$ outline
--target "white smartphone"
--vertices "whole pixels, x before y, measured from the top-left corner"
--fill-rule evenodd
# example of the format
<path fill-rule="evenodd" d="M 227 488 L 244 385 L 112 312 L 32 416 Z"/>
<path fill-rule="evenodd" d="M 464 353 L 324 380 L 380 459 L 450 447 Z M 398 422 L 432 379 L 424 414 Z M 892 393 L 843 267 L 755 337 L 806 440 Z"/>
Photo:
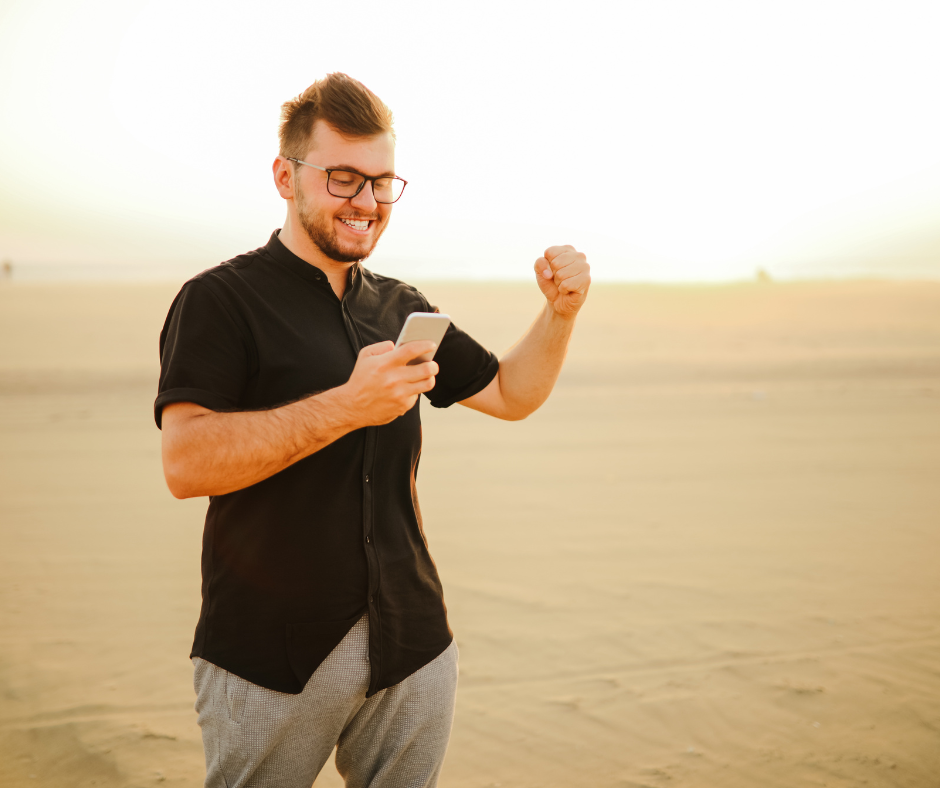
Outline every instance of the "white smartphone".
<path fill-rule="evenodd" d="M 414 312 L 407 317 L 395 346 L 397 348 L 404 344 L 415 341 L 424 340 L 432 341 L 439 346 L 450 324 L 450 317 L 446 314 L 422 312 Z M 412 360 L 408 365 L 412 365 L 432 360 L 435 351 L 431 351 Z"/>

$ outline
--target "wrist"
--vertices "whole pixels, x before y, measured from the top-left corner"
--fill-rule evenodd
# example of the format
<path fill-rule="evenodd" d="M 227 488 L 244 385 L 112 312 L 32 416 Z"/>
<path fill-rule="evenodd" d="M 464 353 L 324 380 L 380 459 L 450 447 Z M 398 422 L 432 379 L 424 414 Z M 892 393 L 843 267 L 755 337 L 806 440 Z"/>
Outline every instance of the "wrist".
<path fill-rule="evenodd" d="M 552 303 L 546 303 L 546 312 L 550 322 L 559 325 L 573 325 L 577 316 L 577 310 L 569 313 L 562 313 L 557 310 Z"/>
<path fill-rule="evenodd" d="M 347 383 L 324 392 L 318 396 L 326 407 L 330 420 L 339 431 L 344 434 L 366 426 L 366 421 L 359 409 L 355 407 L 355 398 Z"/>

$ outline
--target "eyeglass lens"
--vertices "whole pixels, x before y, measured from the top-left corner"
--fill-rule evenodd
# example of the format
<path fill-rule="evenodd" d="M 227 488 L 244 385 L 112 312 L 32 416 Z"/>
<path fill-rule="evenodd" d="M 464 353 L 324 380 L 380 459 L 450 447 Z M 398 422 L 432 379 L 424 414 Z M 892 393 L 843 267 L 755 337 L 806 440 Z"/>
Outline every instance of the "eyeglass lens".
<path fill-rule="evenodd" d="M 363 176 L 356 173 L 341 171 L 331 171 L 328 183 L 329 191 L 333 196 L 349 198 L 355 195 L 365 180 Z M 395 177 L 383 177 L 373 180 L 373 193 L 376 201 L 380 203 L 394 203 L 401 195 L 405 184 L 402 179 Z"/>

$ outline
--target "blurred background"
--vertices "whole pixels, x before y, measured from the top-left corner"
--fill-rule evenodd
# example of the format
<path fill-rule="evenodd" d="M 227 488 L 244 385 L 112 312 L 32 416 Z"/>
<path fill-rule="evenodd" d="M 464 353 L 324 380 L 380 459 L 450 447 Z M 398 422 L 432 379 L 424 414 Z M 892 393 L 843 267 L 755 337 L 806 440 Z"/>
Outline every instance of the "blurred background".
<path fill-rule="evenodd" d="M 934 2 L 326 3 L 84 2 L 0 0 L 0 784 L 5 788 L 199 786 L 205 770 L 187 657 L 200 604 L 200 549 L 206 499 L 176 501 L 165 488 L 152 407 L 159 368 L 157 341 L 169 304 L 187 277 L 266 242 L 285 214 L 271 181 L 280 104 L 329 71 L 344 70 L 377 91 L 396 115 L 398 171 L 410 184 L 369 267 L 412 282 L 483 344 L 501 354 L 521 336 L 543 303 L 531 263 L 551 243 L 572 243 L 587 253 L 595 278 L 553 397 L 523 423 L 500 423 L 464 408 L 422 408 L 421 508 L 461 655 L 457 716 L 441 784 L 445 788 L 763 788 L 889 786 L 936 788 L 940 771 L 940 191 L 940 5 Z M 316 781 L 320 788 L 342 784 L 331 762 Z"/>
<path fill-rule="evenodd" d="M 0 257 L 13 261 L 19 277 L 177 278 L 262 244 L 284 216 L 270 177 L 280 104 L 329 71 L 347 71 L 375 90 L 396 113 L 399 173 L 410 182 L 374 264 L 400 277 L 528 279 L 530 262 L 547 244 L 573 242 L 590 254 L 599 280 L 709 281 L 751 278 L 757 266 L 780 278 L 856 277 L 933 278 L 940 276 L 940 108 L 938 104 L 940 7 L 932 2 L 781 2 L 477 3 L 271 2 L 5 0 L 0 8 Z"/>

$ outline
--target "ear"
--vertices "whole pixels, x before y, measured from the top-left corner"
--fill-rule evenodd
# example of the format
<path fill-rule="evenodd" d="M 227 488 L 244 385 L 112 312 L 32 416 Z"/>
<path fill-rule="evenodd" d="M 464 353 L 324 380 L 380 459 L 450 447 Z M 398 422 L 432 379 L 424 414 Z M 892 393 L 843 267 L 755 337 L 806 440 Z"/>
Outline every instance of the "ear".
<path fill-rule="evenodd" d="M 281 197 L 286 200 L 294 198 L 294 166 L 282 156 L 279 155 L 273 162 L 272 169 L 275 185 Z"/>

